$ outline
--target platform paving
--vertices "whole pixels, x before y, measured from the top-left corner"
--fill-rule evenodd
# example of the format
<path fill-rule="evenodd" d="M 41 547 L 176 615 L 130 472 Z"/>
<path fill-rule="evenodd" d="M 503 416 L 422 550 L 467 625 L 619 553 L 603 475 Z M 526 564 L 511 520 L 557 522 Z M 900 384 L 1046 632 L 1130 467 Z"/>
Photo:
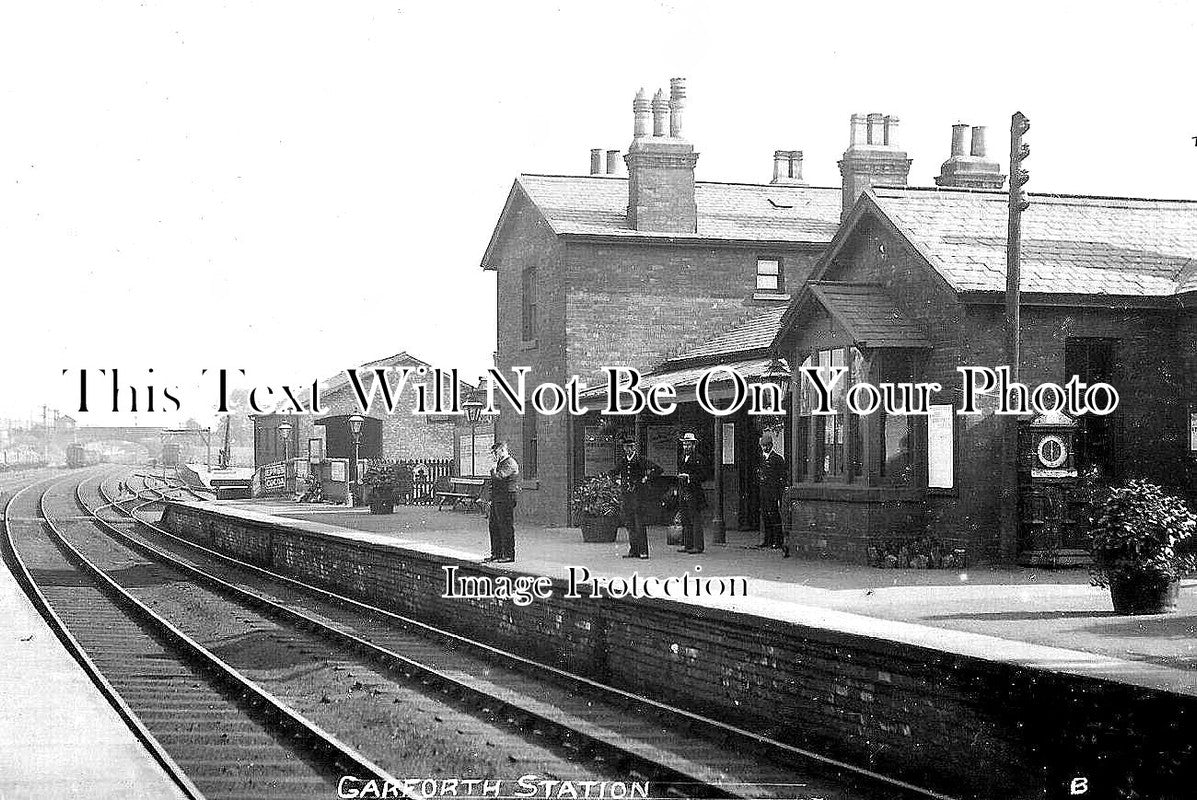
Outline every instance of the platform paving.
<path fill-rule="evenodd" d="M 758 532 L 729 531 L 726 545 L 709 544 L 703 555 L 686 555 L 665 544 L 665 528 L 650 529 L 650 560 L 626 560 L 626 532 L 621 529 L 615 544 L 583 543 L 577 528 L 546 528 L 517 521 L 517 560 L 503 568 L 564 578 L 570 566 L 584 566 L 601 577 L 640 575 L 673 576 L 700 568 L 703 576 L 744 576 L 749 581 L 747 599 L 702 598 L 701 602 L 732 610 L 925 646 L 966 655 L 1088 675 L 1189 694 L 1197 694 L 1197 575 L 1182 581 L 1179 610 L 1174 614 L 1130 617 L 1114 615 L 1107 590 L 1091 586 L 1086 569 L 972 568 L 961 570 L 885 569 L 795 558 L 783 559 L 780 551 L 755 549 Z M 477 513 L 398 506 L 394 515 L 372 515 L 366 510 L 275 501 L 227 501 L 216 505 L 331 526 L 346 533 L 451 557 L 477 561 L 490 552 L 485 518 Z"/>
<path fill-rule="evenodd" d="M 57 638 L 33 606 L 5 564 L 0 564 L 0 743 L 0 799 L 13 800 L 20 798 L 181 798 L 185 796 L 141 744 Z"/>

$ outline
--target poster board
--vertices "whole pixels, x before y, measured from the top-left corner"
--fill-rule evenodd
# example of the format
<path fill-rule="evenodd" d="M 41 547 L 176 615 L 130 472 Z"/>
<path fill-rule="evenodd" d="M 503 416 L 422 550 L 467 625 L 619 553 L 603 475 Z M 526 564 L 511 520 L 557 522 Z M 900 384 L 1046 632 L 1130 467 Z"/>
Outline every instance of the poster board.
<path fill-rule="evenodd" d="M 603 474 L 614 469 L 615 461 L 615 441 L 613 436 L 602 434 L 600 426 L 586 426 L 583 431 L 583 473 L 585 477 L 589 477 Z"/>
<path fill-rule="evenodd" d="M 927 420 L 928 427 L 927 466 L 928 488 L 954 489 L 954 416 L 953 407 L 949 404 L 934 404 L 929 406 L 929 412 Z"/>

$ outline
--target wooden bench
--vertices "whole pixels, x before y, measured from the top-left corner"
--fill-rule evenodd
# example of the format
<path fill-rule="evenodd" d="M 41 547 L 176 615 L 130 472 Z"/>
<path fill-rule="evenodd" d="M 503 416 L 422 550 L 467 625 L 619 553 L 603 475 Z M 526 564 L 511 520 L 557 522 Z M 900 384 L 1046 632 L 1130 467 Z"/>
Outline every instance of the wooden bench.
<path fill-rule="evenodd" d="M 485 478 L 454 477 L 448 479 L 447 483 L 450 488 L 443 488 L 444 484 L 438 481 L 439 488 L 435 491 L 438 504 L 438 511 L 443 509 L 447 505 L 454 509 L 460 505 L 468 509 L 486 511 L 486 502 L 484 498 Z"/>

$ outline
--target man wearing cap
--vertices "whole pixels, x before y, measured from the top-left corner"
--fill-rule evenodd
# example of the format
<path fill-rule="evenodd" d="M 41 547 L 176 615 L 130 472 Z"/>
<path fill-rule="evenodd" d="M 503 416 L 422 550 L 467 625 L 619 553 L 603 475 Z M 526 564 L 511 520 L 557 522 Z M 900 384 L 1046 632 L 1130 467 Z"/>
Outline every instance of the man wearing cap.
<path fill-rule="evenodd" d="M 508 451 L 508 443 L 499 441 L 490 448 L 496 465 L 490 470 L 490 486 L 491 502 L 488 521 L 491 547 L 491 556 L 482 560 L 504 563 L 513 562 L 515 557 L 514 514 L 518 489 L 519 471 L 518 464 Z"/>
<path fill-rule="evenodd" d="M 702 553 L 705 546 L 702 516 L 707 504 L 702 481 L 708 477 L 709 469 L 705 459 L 697 451 L 697 437 L 692 433 L 686 433 L 680 439 L 682 451 L 678 461 L 678 487 L 679 509 L 682 523 L 683 547 L 678 550 L 689 554 Z"/>
<path fill-rule="evenodd" d="M 774 450 L 774 439 L 768 431 L 761 435 L 756 474 L 760 513 L 760 530 L 763 536 L 759 547 L 776 549 L 783 547 L 783 541 L 780 508 L 781 497 L 788 482 L 787 477 L 788 472 L 784 458 Z"/>
<path fill-rule="evenodd" d="M 648 559 L 648 546 L 646 526 L 646 501 L 650 483 L 661 474 L 662 468 L 638 453 L 635 439 L 623 438 L 623 456 L 617 466 L 610 474 L 620 488 L 622 517 L 629 536 L 629 550 L 625 557 Z"/>

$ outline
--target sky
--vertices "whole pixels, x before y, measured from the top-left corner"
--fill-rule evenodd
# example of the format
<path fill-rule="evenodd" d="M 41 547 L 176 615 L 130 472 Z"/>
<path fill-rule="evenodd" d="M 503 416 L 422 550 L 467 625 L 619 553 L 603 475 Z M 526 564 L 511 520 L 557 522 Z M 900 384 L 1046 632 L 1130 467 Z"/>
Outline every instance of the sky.
<path fill-rule="evenodd" d="M 988 125 L 990 154 L 1005 161 L 1010 114 L 1021 109 L 1031 120 L 1030 191 L 1197 199 L 1197 106 L 1192 103 L 1197 6 L 1180 2 L 1070 3 L 519 2 L 289 2 L 251 3 L 5 3 L 0 11 L 0 417 L 27 419 L 45 404 L 87 424 L 132 423 L 133 415 L 103 413 L 106 400 L 95 393 L 87 414 L 79 414 L 78 371 L 118 368 L 122 384 L 174 388 L 180 412 L 136 415 L 141 424 L 173 424 L 211 412 L 216 386 L 200 370 L 246 369 L 241 387 L 304 383 L 402 350 L 470 377 L 490 367 L 495 343 L 495 276 L 478 265 L 513 180 L 518 173 L 586 174 L 590 148 L 627 150 L 632 131 L 631 100 L 642 85 L 650 95 L 676 75 L 687 78 L 686 136 L 697 147 L 699 180 L 768 182 L 774 149 L 801 149 L 809 183 L 836 187 L 851 113 L 881 112 L 901 117 L 901 144 L 914 161 L 909 183 L 928 186 L 948 155 L 952 123 Z"/>

